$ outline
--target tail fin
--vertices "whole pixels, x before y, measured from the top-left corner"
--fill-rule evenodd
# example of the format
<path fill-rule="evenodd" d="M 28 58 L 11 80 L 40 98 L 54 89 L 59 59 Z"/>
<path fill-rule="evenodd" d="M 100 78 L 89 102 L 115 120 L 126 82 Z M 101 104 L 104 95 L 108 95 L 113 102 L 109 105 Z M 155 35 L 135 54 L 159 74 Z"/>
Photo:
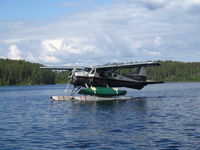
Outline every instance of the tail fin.
<path fill-rule="evenodd" d="M 138 67 L 134 69 L 131 74 L 134 75 L 146 76 L 146 71 L 144 67 Z"/>

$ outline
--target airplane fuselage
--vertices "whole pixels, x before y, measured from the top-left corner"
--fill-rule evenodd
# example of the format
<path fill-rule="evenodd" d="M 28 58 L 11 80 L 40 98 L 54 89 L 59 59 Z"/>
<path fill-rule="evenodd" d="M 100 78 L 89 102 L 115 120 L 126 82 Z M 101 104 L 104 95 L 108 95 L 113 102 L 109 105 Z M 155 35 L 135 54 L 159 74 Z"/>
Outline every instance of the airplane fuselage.
<path fill-rule="evenodd" d="M 77 86 L 90 86 L 109 87 L 126 87 L 136 89 L 141 89 L 145 86 L 147 85 L 145 76 L 137 75 L 122 75 L 115 72 L 111 72 L 109 71 L 103 72 L 104 74 L 99 73 L 101 72 L 96 72 L 96 70 L 92 70 L 89 72 L 85 71 L 75 72 L 73 76 L 71 78 L 71 83 Z"/>

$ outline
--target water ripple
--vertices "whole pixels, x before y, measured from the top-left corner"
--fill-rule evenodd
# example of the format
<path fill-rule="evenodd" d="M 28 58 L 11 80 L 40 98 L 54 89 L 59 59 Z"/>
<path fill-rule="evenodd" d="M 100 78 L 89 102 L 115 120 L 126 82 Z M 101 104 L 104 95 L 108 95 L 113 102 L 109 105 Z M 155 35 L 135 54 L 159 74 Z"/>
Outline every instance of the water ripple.
<path fill-rule="evenodd" d="M 148 86 L 140 91 L 127 89 L 128 95 L 132 97 L 132 100 L 122 101 L 99 102 L 95 103 L 87 102 L 53 102 L 49 101 L 49 97 L 53 95 L 64 95 L 65 85 L 29 86 L 12 86 L 0 87 L 0 143 L 1 149 L 9 150 L 12 149 L 31 149 L 36 150 L 40 149 L 44 150 L 55 149 L 176 149 L 200 149 L 200 91 L 200 83 L 168 83 L 166 84 Z"/>

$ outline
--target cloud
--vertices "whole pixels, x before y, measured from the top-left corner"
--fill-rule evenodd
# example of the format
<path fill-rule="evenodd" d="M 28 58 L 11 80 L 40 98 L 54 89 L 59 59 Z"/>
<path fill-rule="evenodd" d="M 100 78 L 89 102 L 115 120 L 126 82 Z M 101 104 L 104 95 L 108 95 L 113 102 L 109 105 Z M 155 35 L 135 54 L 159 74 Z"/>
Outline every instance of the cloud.
<path fill-rule="evenodd" d="M 43 40 L 42 43 L 43 47 L 49 51 L 50 52 L 55 52 L 60 49 L 61 49 L 62 44 L 63 40 L 64 39 L 55 39 L 51 40 Z"/>
<path fill-rule="evenodd" d="M 8 53 L 8 58 L 13 59 L 18 59 L 16 60 L 22 59 L 20 55 L 21 55 L 21 52 L 16 45 L 11 45 L 9 48 L 10 51 Z"/>
<path fill-rule="evenodd" d="M 34 62 L 38 62 L 40 60 L 38 58 L 34 57 L 32 53 L 31 52 L 27 52 L 26 57 L 28 61 Z"/>
<path fill-rule="evenodd" d="M 186 0 L 186 2 L 188 6 L 188 10 L 192 13 L 196 15 L 200 15 L 200 1 L 198 0 Z"/>
<path fill-rule="evenodd" d="M 122 1 L 111 6 L 104 7 L 94 10 L 86 11 L 79 14 L 69 15 L 63 16 L 54 20 L 45 21 L 22 22 L 0 23 L 0 25 L 5 29 L 0 31 L 0 50 L 1 56 L 7 57 L 7 52 L 5 56 L 2 48 L 10 47 L 11 45 L 15 45 L 15 56 L 13 53 L 12 56 L 36 62 L 48 64 L 60 64 L 75 63 L 77 62 L 91 65 L 92 64 L 99 64 L 116 61 L 120 62 L 153 60 L 164 59 L 173 59 L 185 61 L 199 61 L 197 57 L 187 56 L 189 54 L 196 54 L 200 48 L 200 32 L 199 28 L 200 24 L 199 16 L 196 7 L 199 7 L 199 2 L 194 0 L 191 1 L 187 0 L 151 0 L 147 1 L 143 0 L 128 0 L 126 3 Z M 16 49 L 21 52 L 17 54 Z M 186 57 L 178 57 L 184 55 Z"/>
<path fill-rule="evenodd" d="M 39 59 L 41 62 L 48 63 L 58 63 L 61 61 L 59 59 L 54 56 L 42 55 L 44 56 L 40 56 Z"/>
<path fill-rule="evenodd" d="M 40 49 L 41 47 L 41 51 L 39 54 L 40 61 L 44 63 L 57 63 L 61 62 L 68 63 L 72 62 L 77 63 L 75 62 L 83 63 L 88 61 L 84 61 L 84 59 L 88 59 L 92 60 L 91 57 L 93 55 L 97 55 L 96 47 L 95 47 L 94 43 L 91 43 L 86 40 L 82 38 L 74 37 L 69 37 L 71 38 L 55 39 L 51 39 L 43 40 L 42 39 Z"/>
<path fill-rule="evenodd" d="M 166 5 L 170 4 L 171 0 L 129 0 L 129 3 L 135 4 L 139 4 L 145 7 L 150 10 L 154 10 L 165 7 Z"/>
<path fill-rule="evenodd" d="M 179 9 L 184 9 L 191 13 L 195 14 L 197 14 L 195 15 L 200 14 L 200 1 L 198 0 L 128 0 L 129 4 L 134 4 L 134 5 L 136 4 L 137 6 L 140 5 L 148 9 L 153 11 L 159 9 L 166 7 L 170 8 Z"/>

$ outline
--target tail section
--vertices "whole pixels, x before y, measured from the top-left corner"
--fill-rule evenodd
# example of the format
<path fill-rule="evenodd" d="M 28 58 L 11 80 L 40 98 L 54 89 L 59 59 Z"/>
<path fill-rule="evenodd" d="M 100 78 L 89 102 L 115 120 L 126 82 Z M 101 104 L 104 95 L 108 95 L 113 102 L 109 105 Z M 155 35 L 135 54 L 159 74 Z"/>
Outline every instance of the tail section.
<path fill-rule="evenodd" d="M 134 69 L 131 74 L 133 75 L 146 76 L 146 71 L 144 67 L 138 67 Z"/>
<path fill-rule="evenodd" d="M 127 74 L 123 76 L 139 81 L 146 82 L 146 71 L 144 67 L 139 67 L 135 68 L 131 74 Z"/>

